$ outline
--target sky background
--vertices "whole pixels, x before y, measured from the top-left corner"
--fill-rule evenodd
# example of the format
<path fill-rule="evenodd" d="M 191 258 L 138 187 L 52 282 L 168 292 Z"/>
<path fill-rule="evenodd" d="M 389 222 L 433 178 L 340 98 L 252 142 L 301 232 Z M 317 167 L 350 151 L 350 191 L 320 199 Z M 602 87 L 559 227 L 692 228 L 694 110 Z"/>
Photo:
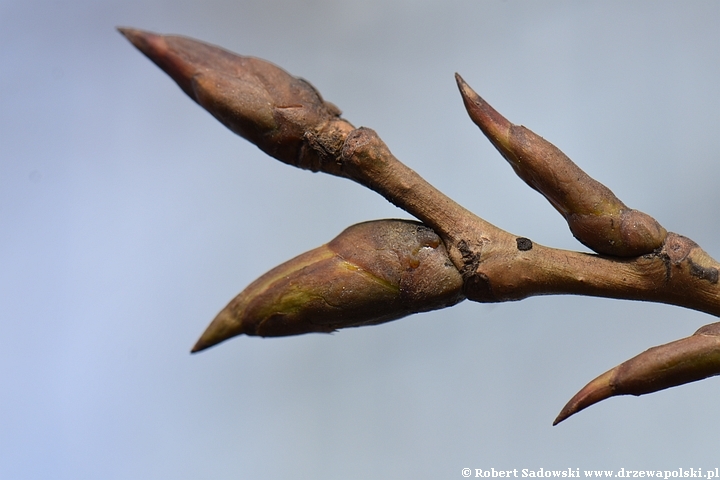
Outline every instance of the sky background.
<path fill-rule="evenodd" d="M 272 159 L 221 126 L 114 30 L 117 25 L 191 36 L 243 54 L 265 58 L 312 82 L 355 125 L 373 127 L 400 159 L 461 204 L 501 228 L 553 247 L 582 250 L 555 209 L 520 180 L 467 117 L 452 75 L 457 72 L 501 113 L 552 141 L 632 207 L 651 213 L 669 230 L 691 237 L 716 258 L 720 257 L 720 53 L 720 2 L 342 0 L 0 1 L 0 477 L 4 479 L 456 479 L 463 469 L 664 469 L 720 467 L 720 380 L 712 379 L 646 396 L 611 398 L 552 428 L 551 422 L 568 399 L 592 378 L 647 348 L 689 335 L 713 317 L 667 305 L 565 296 L 489 305 L 470 303 L 385 324 L 324 335 L 268 339 L 239 337 L 192 357 L 188 351 L 214 315 L 247 284 L 277 264 L 324 243 L 353 223 L 380 218 L 410 218 L 378 195 L 344 179 L 294 169 Z"/>

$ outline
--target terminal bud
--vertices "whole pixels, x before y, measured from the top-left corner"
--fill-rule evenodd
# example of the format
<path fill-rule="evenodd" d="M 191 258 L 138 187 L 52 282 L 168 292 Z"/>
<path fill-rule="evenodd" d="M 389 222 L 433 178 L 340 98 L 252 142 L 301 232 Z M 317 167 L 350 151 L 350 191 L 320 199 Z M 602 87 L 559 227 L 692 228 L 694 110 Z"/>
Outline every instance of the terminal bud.
<path fill-rule="evenodd" d="M 119 28 L 120 32 L 136 47 L 171 77 L 185 93 L 232 131 L 253 143 L 266 153 L 281 161 L 302 168 L 340 175 L 339 169 L 335 163 L 324 158 L 324 152 L 309 145 L 309 138 L 320 136 L 332 138 L 335 133 L 337 143 L 341 145 L 344 132 L 352 130 L 352 126 L 344 121 L 338 121 L 341 112 L 335 105 L 324 101 L 318 91 L 309 83 L 262 59 L 238 55 L 216 46 L 182 36 L 160 35 L 135 29 Z"/>

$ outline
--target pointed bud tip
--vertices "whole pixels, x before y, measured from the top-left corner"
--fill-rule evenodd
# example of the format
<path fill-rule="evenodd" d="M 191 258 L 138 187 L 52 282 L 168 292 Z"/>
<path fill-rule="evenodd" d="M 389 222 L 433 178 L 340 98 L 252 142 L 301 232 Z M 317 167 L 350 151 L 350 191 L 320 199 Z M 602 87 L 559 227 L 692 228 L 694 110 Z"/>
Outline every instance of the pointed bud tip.
<path fill-rule="evenodd" d="M 196 342 L 189 353 L 194 354 L 209 348 L 215 345 L 219 342 L 208 338 L 207 329 Z"/>
<path fill-rule="evenodd" d="M 162 36 L 154 33 L 127 27 L 117 27 L 117 30 L 137 48 L 147 55 L 151 48 L 152 47 L 158 48 L 159 42 L 162 42 Z"/>
<path fill-rule="evenodd" d="M 199 339 L 190 351 L 191 355 L 199 352 L 208 348 L 213 345 L 207 345 L 201 340 L 203 339 Z"/>
<path fill-rule="evenodd" d="M 455 78 L 456 82 L 462 97 L 465 102 L 471 101 L 472 98 L 477 97 L 477 93 L 472 90 L 459 73 L 455 72 Z"/>
<path fill-rule="evenodd" d="M 553 427 L 571 416 L 588 407 L 612 396 L 615 394 L 613 383 L 615 372 L 614 368 L 593 380 L 584 387 L 566 404 L 553 422 Z"/>
<path fill-rule="evenodd" d="M 459 73 L 455 73 L 455 79 L 463 100 L 466 104 L 469 102 L 473 102 L 482 101 L 481 97 L 472 89 L 462 77 Z"/>
<path fill-rule="evenodd" d="M 207 349 L 216 345 L 226 339 L 210 339 L 205 337 L 207 337 L 204 333 L 198 340 L 195 344 L 190 351 L 191 355 Z"/>
<path fill-rule="evenodd" d="M 476 92 L 470 87 L 457 72 L 455 76 L 460 93 L 467 112 L 471 119 L 497 148 L 505 155 L 509 151 L 508 138 L 509 130 L 514 125 L 504 117 L 491 106 Z"/>
<path fill-rule="evenodd" d="M 464 104 L 473 122 L 477 124 L 475 109 L 477 109 L 477 105 L 483 103 L 482 99 L 464 80 L 458 73 L 455 73 L 456 82 Z"/>
<path fill-rule="evenodd" d="M 242 322 L 233 313 L 233 302 L 222 310 L 209 325 L 193 347 L 190 353 L 196 353 L 216 345 L 226 340 L 242 333 Z"/>
<path fill-rule="evenodd" d="M 193 87 L 193 78 L 201 67 L 208 67 L 208 62 L 212 63 L 211 53 L 222 50 L 198 41 L 176 36 L 167 36 L 132 28 L 118 27 L 118 31 L 123 35 L 142 53 L 173 79 L 187 95 L 196 101 L 196 97 Z"/>
<path fill-rule="evenodd" d="M 116 28 L 121 34 L 127 38 L 130 38 L 136 30 L 132 28 L 128 27 L 116 27 Z"/>

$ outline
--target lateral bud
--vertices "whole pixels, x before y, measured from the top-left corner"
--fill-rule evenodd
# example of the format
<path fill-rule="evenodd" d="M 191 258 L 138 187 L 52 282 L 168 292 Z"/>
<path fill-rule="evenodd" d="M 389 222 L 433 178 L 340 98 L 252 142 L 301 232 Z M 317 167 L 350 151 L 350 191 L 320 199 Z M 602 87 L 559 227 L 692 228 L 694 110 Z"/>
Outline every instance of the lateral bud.
<path fill-rule="evenodd" d="M 471 118 L 513 168 L 517 175 L 531 187 L 540 193 L 564 216 L 573 235 L 582 243 L 596 252 L 612 256 L 631 257 L 650 253 L 662 246 L 668 232 L 654 218 L 642 212 L 629 208 L 608 188 L 588 175 L 554 145 L 525 127 L 512 124 L 469 87 L 457 73 L 456 78 L 466 108 Z"/>
<path fill-rule="evenodd" d="M 613 396 L 624 395 L 633 395 L 638 396 L 700 380 L 720 374 L 720 322 L 701 327 L 691 336 L 659 346 L 653 347 L 597 377 L 580 390 L 564 407 L 554 422 L 554 426 L 572 415 L 596 403 Z"/>
<path fill-rule="evenodd" d="M 329 243 L 301 255 L 271 270 L 252 283 L 226 306 L 211 323 L 191 351 L 200 351 L 237 335 L 284 336 L 318 332 L 331 332 L 341 328 L 380 324 L 412 314 L 451 306 L 463 300 L 462 277 L 450 260 L 443 243 L 434 231 L 418 222 L 402 220 L 379 220 L 352 225 Z"/>

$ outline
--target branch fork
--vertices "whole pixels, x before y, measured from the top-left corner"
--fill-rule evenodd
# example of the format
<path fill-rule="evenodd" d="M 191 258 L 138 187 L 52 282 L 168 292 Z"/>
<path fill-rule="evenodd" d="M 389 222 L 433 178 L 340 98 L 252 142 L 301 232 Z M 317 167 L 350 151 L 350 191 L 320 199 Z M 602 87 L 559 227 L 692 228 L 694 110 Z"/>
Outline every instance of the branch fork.
<path fill-rule="evenodd" d="M 465 298 L 479 302 L 501 302 L 548 294 L 571 294 L 668 303 L 720 316 L 720 265 L 690 239 L 667 231 L 650 215 L 627 207 L 611 190 L 585 173 L 556 147 L 523 126 L 512 124 L 488 104 L 456 73 L 456 79 L 467 113 L 524 182 L 544 196 L 565 219 L 573 236 L 597 254 L 589 254 L 549 248 L 498 228 L 454 202 L 397 159 L 373 129 L 355 127 L 309 83 L 264 60 L 239 55 L 186 37 L 165 36 L 123 27 L 120 32 L 173 79 L 185 93 L 234 132 L 252 142 L 269 155 L 289 165 L 350 179 L 372 190 L 421 221 L 383 220 L 353 225 L 329 243 L 278 266 L 251 284 L 218 314 L 192 350 L 198 352 L 239 334 L 267 336 L 291 335 L 382 323 L 415 313 L 454 305 Z M 720 374 L 720 323 L 712 323 L 684 339 L 650 349 L 597 377 L 572 398 L 555 420 L 555 424 L 597 402 L 615 395 L 641 395 Z"/>

